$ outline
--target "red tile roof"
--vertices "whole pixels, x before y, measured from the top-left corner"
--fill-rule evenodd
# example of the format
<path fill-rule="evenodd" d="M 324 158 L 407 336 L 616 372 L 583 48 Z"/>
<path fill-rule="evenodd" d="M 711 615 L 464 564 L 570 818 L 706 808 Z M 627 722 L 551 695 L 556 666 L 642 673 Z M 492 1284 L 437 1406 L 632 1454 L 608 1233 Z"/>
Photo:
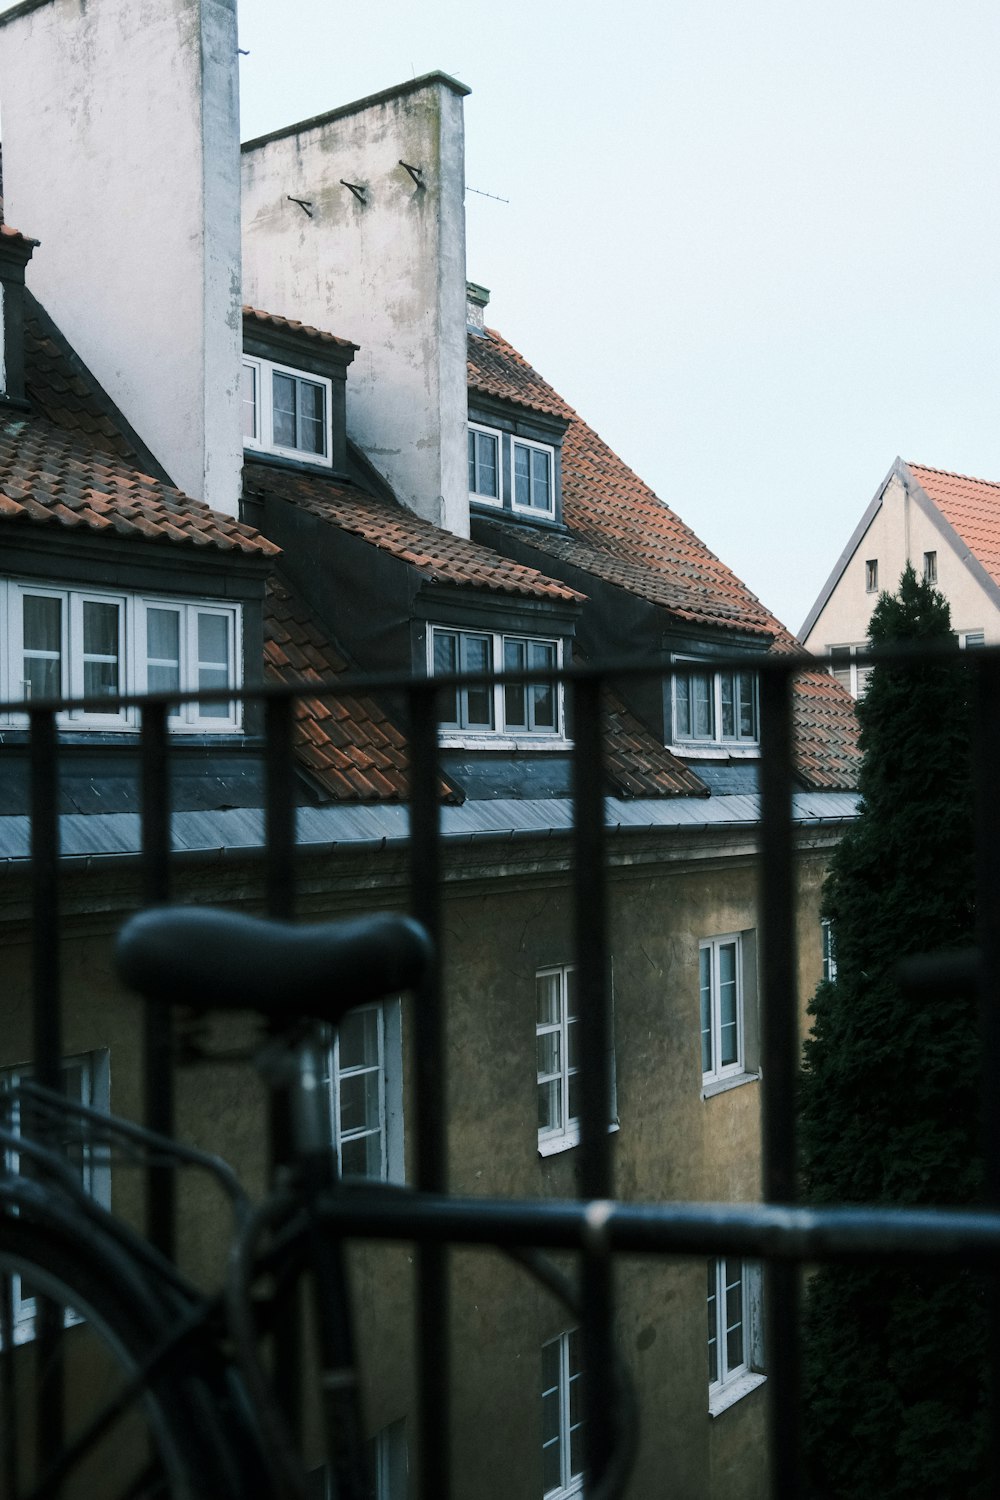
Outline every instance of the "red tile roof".
<path fill-rule="evenodd" d="M 434 582 L 568 604 L 583 598 L 576 591 L 530 567 L 519 565 L 485 547 L 438 528 L 396 502 L 372 495 L 348 483 L 258 463 L 245 465 L 245 489 L 248 494 L 270 494 L 295 505 L 403 561 Z"/>
<path fill-rule="evenodd" d="M 316 695 L 296 700 L 295 751 L 301 764 L 330 798 L 339 801 L 400 802 L 408 797 L 408 754 L 403 735 L 373 698 L 361 692 L 336 697 Z M 310 609 L 282 575 L 271 575 L 265 606 L 265 671 L 270 679 L 291 684 L 331 682 L 348 674 L 348 663 Z M 442 781 L 442 794 L 445 801 L 458 801 L 452 788 Z"/>
<path fill-rule="evenodd" d="M 244 303 L 242 310 L 244 319 L 278 330 L 291 332 L 322 343 L 332 344 L 345 349 L 357 350 L 360 346 L 347 339 L 288 318 L 261 310 Z"/>
<path fill-rule="evenodd" d="M 665 608 L 677 617 L 694 623 L 768 634 L 780 628 L 778 623 L 735 575 L 692 532 L 498 333 L 490 329 L 487 337 L 468 335 L 468 379 L 470 388 L 566 419 L 568 425 L 562 444 L 563 486 L 563 519 L 571 535 L 567 537 L 537 527 L 529 540 L 541 553 L 559 557 Z"/>
<path fill-rule="evenodd" d="M 606 696 L 603 719 L 605 767 L 612 795 L 624 798 L 634 797 L 709 796 L 708 790 L 694 772 L 660 743 L 612 690 Z"/>
<path fill-rule="evenodd" d="M 845 688 L 827 672 L 810 672 L 795 678 L 793 698 L 793 752 L 796 771 L 810 788 L 821 790 L 851 790 L 857 787 L 860 758 L 858 743 L 858 725 L 853 700 Z"/>
<path fill-rule="evenodd" d="M 995 582 L 1000 583 L 1000 484 L 908 462 L 907 468 Z"/>

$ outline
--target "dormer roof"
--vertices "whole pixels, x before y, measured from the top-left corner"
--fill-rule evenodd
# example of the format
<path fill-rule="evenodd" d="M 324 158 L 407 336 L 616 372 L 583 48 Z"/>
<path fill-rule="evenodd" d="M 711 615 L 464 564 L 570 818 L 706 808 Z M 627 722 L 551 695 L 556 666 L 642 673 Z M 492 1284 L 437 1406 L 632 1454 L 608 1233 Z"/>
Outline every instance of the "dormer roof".
<path fill-rule="evenodd" d="M 249 325 L 276 332 L 293 334 L 302 338 L 346 350 L 355 351 L 360 347 L 350 340 L 292 319 L 258 309 L 244 303 L 242 310 L 245 327 Z"/>

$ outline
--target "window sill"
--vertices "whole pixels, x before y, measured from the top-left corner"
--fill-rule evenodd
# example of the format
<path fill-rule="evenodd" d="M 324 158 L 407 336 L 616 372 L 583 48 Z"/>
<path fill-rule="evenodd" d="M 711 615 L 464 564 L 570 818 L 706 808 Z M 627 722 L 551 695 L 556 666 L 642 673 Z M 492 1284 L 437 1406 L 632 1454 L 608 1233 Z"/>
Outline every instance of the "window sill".
<path fill-rule="evenodd" d="M 444 749 L 482 750 L 489 751 L 569 751 L 574 747 L 571 739 L 557 735 L 463 734 L 439 731 L 439 746 Z"/>
<path fill-rule="evenodd" d="M 746 744 L 735 743 L 730 744 L 713 741 L 698 742 L 685 741 L 671 743 L 665 747 L 673 754 L 682 759 L 697 759 L 701 760 L 760 759 L 760 743 Z"/>
<path fill-rule="evenodd" d="M 749 1083 L 760 1082 L 760 1072 L 741 1072 L 723 1078 L 703 1083 L 701 1094 L 703 1100 Z"/>
<path fill-rule="evenodd" d="M 737 1402 L 765 1383 L 767 1376 L 758 1372 L 748 1372 L 709 1394 L 709 1417 L 716 1418 Z"/>
<path fill-rule="evenodd" d="M 580 1142 L 580 1134 L 578 1128 L 559 1136 L 550 1137 L 538 1142 L 538 1156 L 546 1157 L 557 1154 L 576 1147 Z M 616 1133 L 620 1128 L 620 1124 L 616 1121 L 608 1125 L 608 1134 Z"/>

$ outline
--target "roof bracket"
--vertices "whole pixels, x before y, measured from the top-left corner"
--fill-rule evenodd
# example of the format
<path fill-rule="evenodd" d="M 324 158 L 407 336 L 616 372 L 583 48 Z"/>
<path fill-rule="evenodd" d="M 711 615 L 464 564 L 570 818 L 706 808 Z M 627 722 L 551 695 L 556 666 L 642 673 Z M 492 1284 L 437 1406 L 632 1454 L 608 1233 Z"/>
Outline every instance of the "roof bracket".
<path fill-rule="evenodd" d="M 348 182 L 344 179 L 340 179 L 340 183 L 351 191 L 354 196 L 363 204 L 367 204 L 368 200 L 366 187 L 356 184 Z"/>
<path fill-rule="evenodd" d="M 300 199 L 291 195 L 286 195 L 288 200 L 298 205 L 308 217 L 313 218 L 313 201 Z"/>
<path fill-rule="evenodd" d="M 423 177 L 423 168 L 412 165 L 399 158 L 399 165 L 403 167 L 409 174 L 418 188 L 423 189 L 427 187 Z"/>

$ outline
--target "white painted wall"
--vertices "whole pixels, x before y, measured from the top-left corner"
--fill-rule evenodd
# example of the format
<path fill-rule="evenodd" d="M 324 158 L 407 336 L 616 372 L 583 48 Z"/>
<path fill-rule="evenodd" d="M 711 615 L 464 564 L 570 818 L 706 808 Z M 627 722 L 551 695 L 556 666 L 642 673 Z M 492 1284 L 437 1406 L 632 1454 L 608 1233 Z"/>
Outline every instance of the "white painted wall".
<path fill-rule="evenodd" d="M 245 300 L 258 307 L 354 340 L 360 347 L 346 382 L 348 431 L 403 502 L 431 521 L 459 535 L 469 535 L 466 425 L 467 420 L 463 99 L 468 89 L 442 74 L 432 74 L 243 147 L 243 271 Z M 401 160 L 421 170 L 420 186 L 400 164 Z M 365 203 L 342 184 L 342 179 L 363 188 Z M 312 217 L 289 198 L 307 200 Z"/>
<path fill-rule="evenodd" d="M 28 273 L 28 285 L 178 486 L 230 515 L 238 512 L 242 450 L 240 390 L 241 321 L 236 0 L 48 0 L 16 9 L 0 25 L 0 97 L 6 218 L 42 242 Z"/>
<path fill-rule="evenodd" d="M 925 552 L 937 552 L 938 587 L 950 603 L 953 629 L 960 635 L 984 629 L 986 644 L 1000 643 L 1000 609 L 966 565 L 967 548 L 957 548 L 907 489 L 898 473 L 892 473 L 882 493 L 881 503 L 804 642 L 808 650 L 821 654 L 834 645 L 865 645 L 870 618 L 879 594 L 866 592 L 866 563 L 871 560 L 878 562 L 878 589 L 895 593 L 907 560 L 922 577 Z"/>

